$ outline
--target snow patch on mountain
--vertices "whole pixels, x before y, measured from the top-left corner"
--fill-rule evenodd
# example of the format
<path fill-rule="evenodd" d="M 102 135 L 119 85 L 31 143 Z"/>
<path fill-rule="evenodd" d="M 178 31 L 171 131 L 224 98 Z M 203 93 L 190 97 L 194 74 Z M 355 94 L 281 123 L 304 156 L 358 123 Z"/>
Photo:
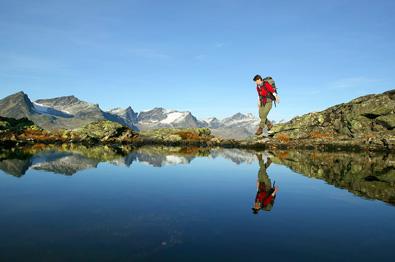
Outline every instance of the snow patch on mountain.
<path fill-rule="evenodd" d="M 49 106 L 44 105 L 37 102 L 32 101 L 34 111 L 37 113 L 42 114 L 53 116 L 70 117 L 72 117 L 72 114 L 66 110 L 57 110 Z"/>
<path fill-rule="evenodd" d="M 188 113 L 186 112 L 180 112 L 175 111 L 171 112 L 166 112 L 167 116 L 166 118 L 160 121 L 161 123 L 168 124 L 180 122 L 186 117 Z"/>

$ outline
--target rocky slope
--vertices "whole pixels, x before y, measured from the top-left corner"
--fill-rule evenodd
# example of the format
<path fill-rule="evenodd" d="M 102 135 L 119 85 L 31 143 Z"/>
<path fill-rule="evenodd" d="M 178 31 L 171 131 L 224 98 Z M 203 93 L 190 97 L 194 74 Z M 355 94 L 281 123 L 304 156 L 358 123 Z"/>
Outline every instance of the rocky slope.
<path fill-rule="evenodd" d="M 357 98 L 347 103 L 338 104 L 320 112 L 314 112 L 293 118 L 288 122 L 274 125 L 271 131 L 273 138 L 273 145 L 278 145 L 285 144 L 295 146 L 307 146 L 332 145 L 335 147 L 352 147 L 372 149 L 385 148 L 389 150 L 395 150 L 395 90 L 391 90 L 377 95 L 372 94 Z"/>

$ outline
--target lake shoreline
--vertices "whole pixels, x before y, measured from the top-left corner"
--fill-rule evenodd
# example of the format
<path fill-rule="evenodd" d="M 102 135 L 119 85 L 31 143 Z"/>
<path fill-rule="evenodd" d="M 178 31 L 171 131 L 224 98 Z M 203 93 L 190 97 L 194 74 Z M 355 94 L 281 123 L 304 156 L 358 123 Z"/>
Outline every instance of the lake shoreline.
<path fill-rule="evenodd" d="M 108 145 L 116 147 L 123 145 L 127 145 L 135 147 L 139 147 L 147 145 L 179 146 L 236 148 L 251 149 L 280 149 L 285 150 L 290 149 L 311 150 L 327 152 L 337 151 L 354 152 L 395 152 L 395 142 L 392 136 L 383 137 L 379 136 L 364 136 L 352 138 L 348 138 L 343 136 L 325 136 L 316 132 L 307 137 L 293 137 L 284 133 L 281 129 L 284 128 L 281 124 L 273 126 L 274 131 L 269 138 L 258 138 L 253 136 L 240 140 L 223 138 L 218 136 L 214 136 L 209 128 L 162 128 L 150 130 L 138 131 L 138 132 L 120 124 L 105 120 L 101 120 L 93 122 L 81 128 L 70 130 L 54 130 L 50 131 L 42 128 L 26 118 L 19 119 L 0 117 L 0 147 L 8 148 L 22 146 L 27 146 L 37 144 L 57 145 L 68 144 L 79 144 L 89 146 Z"/>
<path fill-rule="evenodd" d="M 389 148 L 383 145 L 372 143 L 368 141 L 365 143 L 360 143 L 353 141 L 338 141 L 334 142 L 318 141 L 292 141 L 285 143 L 274 139 L 264 142 L 257 140 L 248 141 L 244 140 L 217 140 L 213 141 L 197 140 L 186 140 L 174 141 L 146 138 L 125 142 L 108 142 L 87 140 L 83 141 L 76 141 L 66 142 L 61 140 L 57 141 L 49 140 L 47 141 L 43 140 L 37 141 L 26 139 L 28 140 L 12 140 L 0 141 L 0 148 L 8 149 L 10 148 L 31 146 L 40 145 L 56 146 L 69 145 L 81 145 L 89 147 L 104 146 L 109 146 L 114 148 L 118 148 L 123 146 L 140 147 L 153 145 L 158 146 L 185 147 L 191 147 L 214 148 L 218 147 L 227 148 L 232 148 L 260 150 L 301 150 L 325 152 L 370 152 L 391 153 L 395 152 L 395 148 Z"/>

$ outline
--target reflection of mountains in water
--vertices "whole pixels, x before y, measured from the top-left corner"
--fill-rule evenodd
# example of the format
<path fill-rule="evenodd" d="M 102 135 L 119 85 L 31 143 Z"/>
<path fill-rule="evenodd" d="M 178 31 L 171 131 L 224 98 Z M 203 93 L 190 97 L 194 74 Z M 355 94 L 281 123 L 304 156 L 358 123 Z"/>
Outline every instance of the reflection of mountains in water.
<path fill-rule="evenodd" d="M 72 175 L 82 170 L 90 168 L 96 168 L 99 163 L 106 162 L 119 166 L 125 166 L 130 167 L 134 161 L 158 167 L 169 165 L 189 164 L 195 157 L 223 158 L 238 164 L 244 163 L 249 164 L 256 163 L 256 152 L 249 150 L 218 148 L 211 149 L 205 148 L 192 148 L 147 146 L 134 149 L 126 148 L 116 149 L 108 147 L 99 147 L 89 148 L 81 146 L 67 148 L 26 149 L 0 152 L 0 169 L 6 173 L 18 177 L 23 175 L 30 169 L 40 170 L 67 175 Z M 360 153 L 328 153 L 309 151 L 274 151 L 270 154 L 274 163 L 288 166 L 294 171 L 303 175 L 324 180 L 328 183 L 340 188 L 344 188 L 357 195 L 373 199 L 378 199 L 395 205 L 395 157 L 391 155 Z"/>
<path fill-rule="evenodd" d="M 123 166 L 130 167 L 134 161 L 156 167 L 160 167 L 170 165 L 189 164 L 195 157 L 204 156 L 209 156 L 213 158 L 222 157 L 238 164 L 243 163 L 253 163 L 255 159 L 255 154 L 236 149 L 218 149 L 212 150 L 201 148 L 158 147 L 143 147 L 125 152 L 111 149 L 107 147 L 86 148 L 81 146 L 67 149 L 61 148 L 54 148 L 37 151 L 27 152 L 23 151 L 15 153 L 15 151 L 9 152 L 3 152 L 3 157 L 0 158 L 0 169 L 6 173 L 18 177 L 22 176 L 30 169 L 41 170 L 66 175 L 73 175 L 79 171 L 91 168 L 96 168 L 100 162 L 107 162 L 117 166 Z"/>
<path fill-rule="evenodd" d="M 68 175 L 72 175 L 81 170 L 92 168 L 96 167 L 99 162 L 93 159 L 90 159 L 80 154 L 75 154 L 71 152 L 57 152 L 52 150 L 50 151 L 46 151 L 40 152 L 36 154 L 31 155 L 23 154 L 19 156 L 18 155 L 14 155 L 7 159 L 0 160 L 0 169 L 9 174 L 15 176 L 19 177 L 25 174 L 27 170 L 31 168 L 36 170 L 40 170 L 52 172 L 60 174 Z"/>

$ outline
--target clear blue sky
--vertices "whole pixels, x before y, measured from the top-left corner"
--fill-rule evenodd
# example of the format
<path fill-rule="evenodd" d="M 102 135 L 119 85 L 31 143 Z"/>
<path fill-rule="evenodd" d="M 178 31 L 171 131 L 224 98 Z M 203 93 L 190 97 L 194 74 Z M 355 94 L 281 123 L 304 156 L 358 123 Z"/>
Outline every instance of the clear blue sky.
<path fill-rule="evenodd" d="M 256 1 L 252 0 L 160 1 L 140 0 L 118 1 L 100 0 L 58 1 L 0 0 L 0 98 L 23 89 L 32 99 L 71 95 L 98 104 L 105 110 L 118 106 L 123 107 L 129 106 L 138 111 L 160 106 L 167 108 L 190 111 L 199 118 L 214 116 L 223 117 L 239 112 L 251 112 L 257 115 L 255 86 L 251 79 L 256 74 L 271 75 L 276 81 L 282 101 L 269 115 L 272 119 L 279 120 L 314 111 L 370 93 L 378 93 L 395 88 L 395 1 L 389 0 L 368 1 L 360 0 L 302 1 Z"/>

